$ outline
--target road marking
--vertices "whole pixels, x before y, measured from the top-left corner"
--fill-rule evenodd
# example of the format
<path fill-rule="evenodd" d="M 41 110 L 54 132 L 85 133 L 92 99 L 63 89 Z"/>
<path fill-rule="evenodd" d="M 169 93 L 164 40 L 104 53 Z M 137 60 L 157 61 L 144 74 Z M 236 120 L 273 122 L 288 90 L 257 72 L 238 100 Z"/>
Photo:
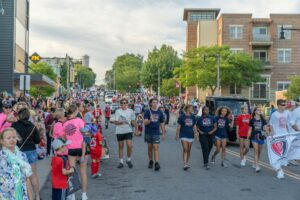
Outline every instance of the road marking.
<path fill-rule="evenodd" d="M 300 174 L 297 174 L 292 172 L 288 170 L 283 169 L 285 170 L 283 170 L 285 174 L 286 175 L 297 180 L 300 180 Z M 272 171 L 275 171 L 269 164 L 263 161 L 260 161 L 260 166 L 261 166 L 268 169 Z M 240 154 L 234 151 L 230 150 L 227 149 L 226 152 L 231 155 L 239 158 L 240 156 Z M 253 163 L 254 163 L 254 161 L 252 157 L 248 156 L 247 155 L 247 160 L 248 160 Z"/>

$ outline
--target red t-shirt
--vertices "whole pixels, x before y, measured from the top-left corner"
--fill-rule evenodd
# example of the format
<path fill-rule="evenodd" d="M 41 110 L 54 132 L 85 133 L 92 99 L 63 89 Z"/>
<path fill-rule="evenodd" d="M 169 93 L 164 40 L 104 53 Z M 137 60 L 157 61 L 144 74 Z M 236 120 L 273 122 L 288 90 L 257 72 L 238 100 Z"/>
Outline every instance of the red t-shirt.
<path fill-rule="evenodd" d="M 251 118 L 251 115 L 249 114 L 242 114 L 237 117 L 237 126 L 239 126 L 239 136 L 246 137 L 248 134 L 249 127 L 249 123 Z"/>
<path fill-rule="evenodd" d="M 99 153 L 100 152 L 102 147 L 101 148 L 100 141 L 102 141 L 102 136 L 98 131 L 96 134 L 91 136 L 90 147 L 90 152 L 91 154 L 95 153 Z"/>
<path fill-rule="evenodd" d="M 105 117 L 110 117 L 111 112 L 109 107 L 106 107 L 105 110 Z"/>
<path fill-rule="evenodd" d="M 55 157 L 52 157 L 51 165 L 52 171 L 52 188 L 59 189 L 67 189 L 67 180 L 68 176 L 64 175 L 63 176 L 62 169 L 66 167 L 64 167 L 64 162 L 62 158 L 58 156 L 53 156 Z M 66 166 L 68 166 L 68 162 L 66 159 Z"/>
<path fill-rule="evenodd" d="M 100 117 L 102 114 L 101 109 L 96 109 L 93 111 L 93 115 L 96 119 L 96 117 Z"/>

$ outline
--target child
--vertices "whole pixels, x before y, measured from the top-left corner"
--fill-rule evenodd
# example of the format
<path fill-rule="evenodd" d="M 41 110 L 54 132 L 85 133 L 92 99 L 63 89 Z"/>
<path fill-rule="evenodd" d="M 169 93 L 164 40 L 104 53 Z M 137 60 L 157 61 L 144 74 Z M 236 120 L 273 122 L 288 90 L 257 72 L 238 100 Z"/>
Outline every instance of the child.
<path fill-rule="evenodd" d="M 105 129 L 108 129 L 108 125 L 110 120 L 111 110 L 109 104 L 107 104 L 105 108 Z"/>
<path fill-rule="evenodd" d="M 52 157 L 51 165 L 52 173 L 52 200 L 56 200 L 61 199 L 61 200 L 66 199 L 66 191 L 68 187 L 68 182 L 67 182 L 69 174 L 74 173 L 74 167 L 69 168 L 68 165 L 68 161 L 66 157 L 62 156 L 62 155 L 65 151 L 66 146 L 69 142 L 66 142 L 61 139 L 55 139 L 52 144 L 53 149 L 56 151 L 56 155 Z M 75 195 L 72 195 L 73 199 L 75 199 Z"/>
<path fill-rule="evenodd" d="M 101 176 L 101 173 L 98 173 L 100 166 L 100 161 L 102 154 L 102 136 L 100 132 L 94 127 L 91 126 L 89 131 L 91 134 L 90 150 L 90 154 L 92 162 L 91 166 L 92 178 L 97 178 Z"/>
<path fill-rule="evenodd" d="M 136 124 L 137 124 L 136 135 L 137 136 L 141 136 L 143 131 L 143 117 L 140 113 L 137 117 Z"/>

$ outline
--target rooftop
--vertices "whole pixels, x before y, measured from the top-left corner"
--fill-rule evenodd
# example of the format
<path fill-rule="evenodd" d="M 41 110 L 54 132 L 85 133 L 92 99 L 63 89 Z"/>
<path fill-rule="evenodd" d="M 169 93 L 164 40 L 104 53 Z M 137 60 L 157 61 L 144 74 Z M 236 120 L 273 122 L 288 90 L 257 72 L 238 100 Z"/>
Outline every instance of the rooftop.
<path fill-rule="evenodd" d="M 216 12 L 216 18 L 219 14 L 221 9 L 217 8 L 186 8 L 184 9 L 183 20 L 186 21 L 187 21 L 189 11 L 190 12 L 212 12 L 212 11 Z"/>

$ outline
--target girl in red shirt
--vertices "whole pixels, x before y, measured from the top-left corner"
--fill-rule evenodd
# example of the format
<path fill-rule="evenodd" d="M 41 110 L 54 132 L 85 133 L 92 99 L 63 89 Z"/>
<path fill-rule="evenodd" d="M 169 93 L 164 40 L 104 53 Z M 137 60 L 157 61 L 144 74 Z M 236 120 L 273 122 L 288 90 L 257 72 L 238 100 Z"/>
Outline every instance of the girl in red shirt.
<path fill-rule="evenodd" d="M 98 173 L 98 171 L 100 167 L 100 161 L 102 154 L 102 136 L 100 132 L 98 131 L 91 131 L 92 135 L 91 133 L 90 151 L 90 154 L 92 162 L 91 167 L 92 176 L 93 178 L 97 178 L 101 176 L 101 173 Z"/>
<path fill-rule="evenodd" d="M 246 156 L 249 150 L 249 139 L 248 135 L 249 127 L 249 123 L 251 119 L 251 115 L 249 114 L 249 110 L 247 105 L 245 105 L 241 107 L 241 110 L 242 114 L 241 114 L 237 117 L 236 128 L 236 134 L 239 141 L 240 147 L 240 152 L 241 166 L 245 166 L 246 164 Z"/>

